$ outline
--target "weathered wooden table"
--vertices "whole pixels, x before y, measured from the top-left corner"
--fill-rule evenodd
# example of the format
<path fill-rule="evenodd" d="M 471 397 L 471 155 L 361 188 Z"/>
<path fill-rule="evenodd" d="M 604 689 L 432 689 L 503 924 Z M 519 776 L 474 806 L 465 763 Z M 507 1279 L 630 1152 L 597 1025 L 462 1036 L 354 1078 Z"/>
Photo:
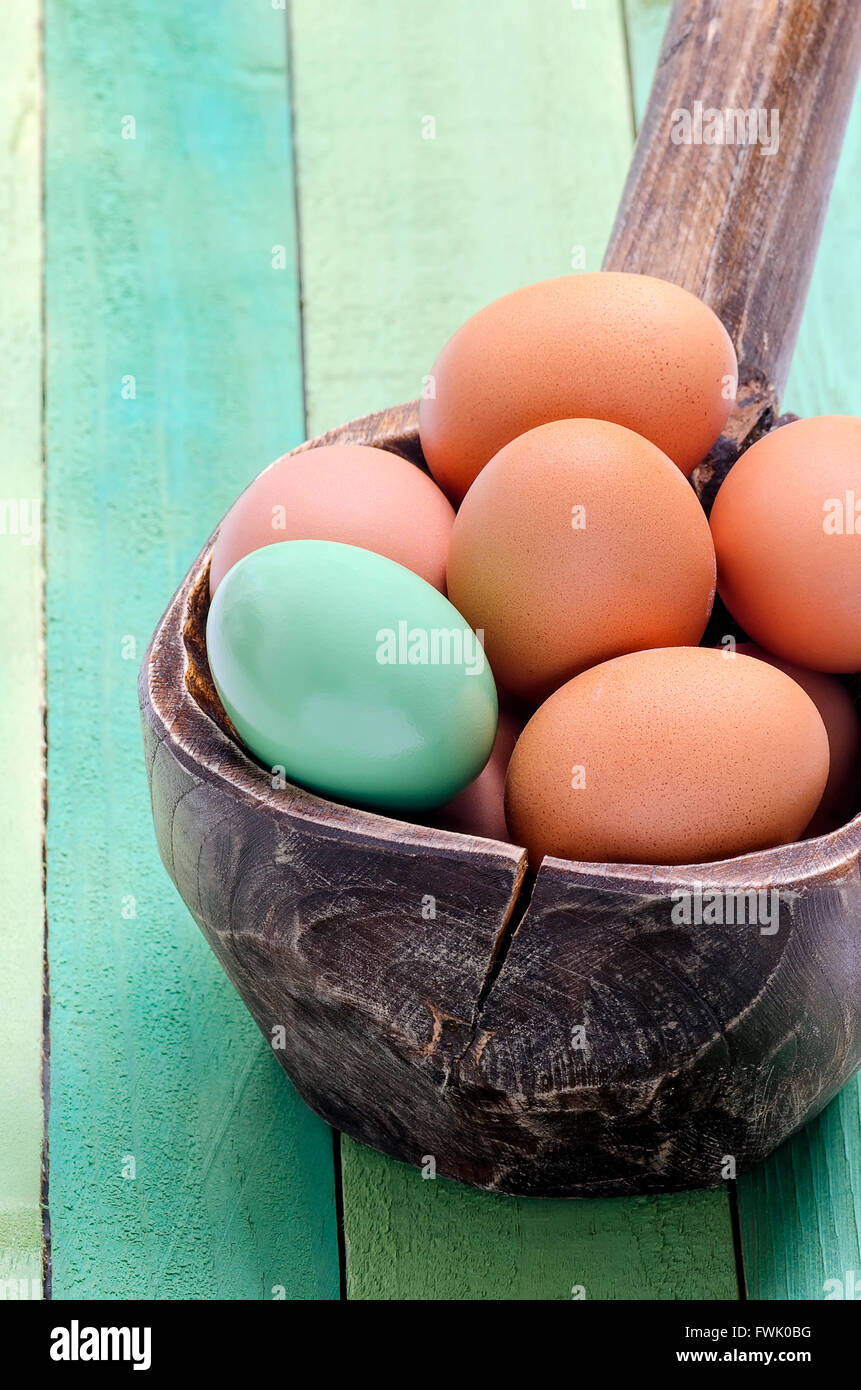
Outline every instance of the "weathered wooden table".
<path fill-rule="evenodd" d="M 417 394 L 441 342 L 475 308 L 520 283 L 600 264 L 667 18 L 665 0 L 494 0 L 493 5 L 343 0 L 171 5 L 167 0 L 18 0 L 0 11 L 0 213 L 12 236 L 0 268 L 0 612 L 0 882 L 5 910 L 0 939 L 0 1278 L 39 1278 L 44 1255 L 55 1297 L 551 1299 L 852 1297 L 860 1268 L 861 1134 L 858 1081 L 774 1158 L 727 1191 L 605 1201 L 541 1202 L 494 1197 L 423 1176 L 334 1135 L 299 1102 L 171 887 L 157 856 L 148 808 L 134 683 L 144 643 L 204 536 L 247 480 L 279 452 L 335 423 Z M 861 301 L 858 276 L 861 104 L 849 128 L 784 408 L 801 413 L 860 413 Z M 47 1216 L 43 1222 L 43 933 L 46 907 L 50 989 Z M 47 821 L 41 756 L 42 701 L 47 705 Z"/>

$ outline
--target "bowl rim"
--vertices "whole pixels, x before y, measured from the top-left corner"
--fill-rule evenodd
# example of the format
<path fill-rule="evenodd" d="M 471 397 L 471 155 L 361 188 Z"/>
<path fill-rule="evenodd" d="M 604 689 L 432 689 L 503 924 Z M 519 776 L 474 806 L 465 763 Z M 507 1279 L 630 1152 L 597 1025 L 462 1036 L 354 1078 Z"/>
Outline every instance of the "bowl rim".
<path fill-rule="evenodd" d="M 195 620 L 191 600 L 202 593 L 208 611 L 210 558 L 221 521 L 192 564 L 161 617 L 145 653 L 139 676 L 139 698 L 180 760 L 193 774 L 201 771 L 267 811 L 293 817 L 342 837 L 345 833 L 358 842 L 400 846 L 406 853 L 433 852 L 456 858 L 485 859 L 489 867 L 504 863 L 522 875 L 527 857 L 523 846 L 430 826 L 335 802 L 288 781 L 284 787 L 273 788 L 271 775 L 205 711 L 191 688 L 193 662 L 187 639 Z M 617 881 L 627 889 L 649 893 L 719 884 L 749 891 L 766 886 L 809 884 L 834 874 L 853 857 L 861 856 L 861 811 L 850 822 L 822 836 L 720 860 L 674 865 L 578 861 L 545 856 L 534 877 L 561 876 L 573 885 Z M 387 448 L 426 470 L 418 441 L 418 400 L 351 421 L 304 442 L 280 457 L 287 457 L 332 443 L 358 443 Z M 176 670 L 183 672 L 179 690 L 173 688 Z M 180 718 L 186 737 L 178 736 L 175 726 Z"/>

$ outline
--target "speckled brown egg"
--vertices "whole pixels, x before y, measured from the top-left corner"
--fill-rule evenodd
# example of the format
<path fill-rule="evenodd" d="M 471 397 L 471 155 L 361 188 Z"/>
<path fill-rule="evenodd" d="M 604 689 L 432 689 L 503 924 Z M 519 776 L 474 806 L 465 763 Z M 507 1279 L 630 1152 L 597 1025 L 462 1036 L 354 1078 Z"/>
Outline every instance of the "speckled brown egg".
<path fill-rule="evenodd" d="M 420 439 L 431 472 L 450 497 L 458 502 L 490 458 L 515 437 L 544 422 L 569 417 L 601 418 L 628 427 L 653 442 L 687 474 L 704 458 L 722 430 L 734 402 L 738 367 L 732 342 L 720 321 L 706 305 L 681 287 L 653 277 L 617 272 L 596 272 L 556 278 L 522 288 L 486 306 L 465 323 L 446 344 L 432 368 L 430 388 L 420 406 Z"/>
<path fill-rule="evenodd" d="M 657 447 L 625 427 L 602 421 L 581 419 L 552 422 L 528 432 L 504 447 L 480 474 L 461 505 L 452 534 L 447 574 L 449 598 L 474 629 L 482 629 L 486 653 L 497 681 L 513 694 L 536 703 L 582 669 L 623 653 L 656 646 L 694 645 L 702 638 L 714 597 L 715 563 L 707 519 L 688 481 Z"/>
<path fill-rule="evenodd" d="M 834 416 L 799 420 L 775 430 L 756 442 L 734 465 L 718 492 L 710 518 L 718 562 L 718 588 L 724 603 L 751 639 L 786 661 L 823 672 L 850 673 L 861 670 L 861 418 Z"/>
<path fill-rule="evenodd" d="M 232 507 L 221 525 L 211 560 L 210 587 L 213 595 L 226 572 L 249 552 L 270 544 L 293 540 L 337 541 L 375 552 L 404 565 L 444 593 L 446 557 L 454 515 L 452 505 L 428 475 L 403 458 L 388 451 L 363 445 L 326 445 L 282 457 L 258 475 Z"/>
<path fill-rule="evenodd" d="M 579 861 L 660 864 L 697 864 L 780 845 L 801 837 L 821 798 L 829 768 L 828 735 L 815 705 L 798 684 L 777 668 L 742 654 L 729 661 L 716 649 L 673 648 L 634 653 L 591 668 L 555 692 L 529 721 L 514 750 L 505 787 L 506 816 L 513 840 L 527 848 L 533 868 L 547 855 Z"/>
<path fill-rule="evenodd" d="M 769 663 L 786 673 L 802 687 L 814 702 L 823 720 L 829 740 L 830 762 L 829 776 L 820 804 L 805 831 L 805 837 L 823 835 L 843 825 L 856 810 L 861 780 L 861 722 L 856 705 L 844 683 L 836 676 L 813 671 L 784 661 L 752 643 L 737 644 L 736 651 Z"/>

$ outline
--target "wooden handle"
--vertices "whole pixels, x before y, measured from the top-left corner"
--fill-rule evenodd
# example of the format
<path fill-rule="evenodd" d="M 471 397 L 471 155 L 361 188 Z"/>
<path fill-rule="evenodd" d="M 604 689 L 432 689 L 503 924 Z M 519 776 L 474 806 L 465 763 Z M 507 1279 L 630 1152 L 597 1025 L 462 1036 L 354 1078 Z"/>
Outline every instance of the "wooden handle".
<path fill-rule="evenodd" d="M 861 59 L 861 2 L 853 0 L 676 0 L 663 42 L 659 64 L 604 264 L 605 268 L 652 274 L 685 286 L 708 303 L 721 318 L 735 343 L 740 369 L 737 407 L 725 434 L 737 447 L 777 406 L 788 372 Z M 718 135 L 737 139 L 737 114 L 754 112 L 756 144 L 704 143 Z"/>

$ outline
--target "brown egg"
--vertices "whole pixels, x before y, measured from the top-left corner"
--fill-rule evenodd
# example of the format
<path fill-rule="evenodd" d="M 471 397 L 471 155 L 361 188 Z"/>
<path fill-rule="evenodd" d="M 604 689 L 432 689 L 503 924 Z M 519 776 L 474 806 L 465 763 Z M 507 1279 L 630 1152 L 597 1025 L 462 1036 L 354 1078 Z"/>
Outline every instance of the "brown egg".
<path fill-rule="evenodd" d="M 225 573 L 243 556 L 266 545 L 289 540 L 326 540 L 349 544 L 384 555 L 413 571 L 444 593 L 447 550 L 455 515 L 450 503 L 429 476 L 399 456 L 385 450 L 359 445 L 326 445 L 277 460 L 252 482 L 224 518 L 213 552 L 209 586 L 213 594 Z"/>
<path fill-rule="evenodd" d="M 507 842 L 509 837 L 504 814 L 504 787 L 509 762 L 524 721 L 507 712 L 500 712 L 496 738 L 488 763 L 476 779 L 456 797 L 443 806 L 434 814 L 431 823 L 445 829 Z"/>
<path fill-rule="evenodd" d="M 497 682 L 518 696 L 537 702 L 580 670 L 625 652 L 657 646 L 694 645 L 702 638 L 714 597 L 715 563 L 707 520 L 689 482 L 659 449 L 631 431 L 609 422 L 580 419 L 546 423 L 511 442 L 482 471 L 462 504 L 452 534 L 447 575 L 449 597 L 473 628 L 483 629 L 485 650 Z"/>
<path fill-rule="evenodd" d="M 746 451 L 733 467 L 719 490 L 710 518 L 718 562 L 718 588 L 725 605 L 752 639 L 784 660 L 819 671 L 842 673 L 861 671 L 861 418 L 834 416 L 800 420 L 770 432 Z"/>
<path fill-rule="evenodd" d="M 828 735 L 815 705 L 797 683 L 776 668 L 743 655 L 729 660 L 715 649 L 671 648 L 634 653 L 590 669 L 559 689 L 535 714 L 520 737 L 511 760 L 506 787 L 506 816 L 513 840 L 527 848 L 533 868 L 547 855 L 581 861 L 692 865 L 786 843 L 801 836 L 822 796 L 829 768 Z"/>
<path fill-rule="evenodd" d="M 707 306 L 684 289 L 657 278 L 626 273 L 602 272 L 564 276 L 522 288 L 492 303 L 468 320 L 444 347 L 432 369 L 433 397 L 420 402 L 421 445 L 432 474 L 451 498 L 460 500 L 485 464 L 499 449 L 531 428 L 555 419 L 583 417 L 606 419 L 634 430 L 661 448 L 686 475 L 703 459 L 721 432 L 735 399 L 737 364 L 733 345 L 723 325 Z"/>
<path fill-rule="evenodd" d="M 739 643 L 736 652 L 767 662 L 783 671 L 798 683 L 814 702 L 823 720 L 829 740 L 830 764 L 829 776 L 820 804 L 805 831 L 805 837 L 822 835 L 840 827 L 853 815 L 857 804 L 861 774 L 861 722 L 856 705 L 844 683 L 835 676 L 812 671 L 784 661 L 752 643 Z"/>

